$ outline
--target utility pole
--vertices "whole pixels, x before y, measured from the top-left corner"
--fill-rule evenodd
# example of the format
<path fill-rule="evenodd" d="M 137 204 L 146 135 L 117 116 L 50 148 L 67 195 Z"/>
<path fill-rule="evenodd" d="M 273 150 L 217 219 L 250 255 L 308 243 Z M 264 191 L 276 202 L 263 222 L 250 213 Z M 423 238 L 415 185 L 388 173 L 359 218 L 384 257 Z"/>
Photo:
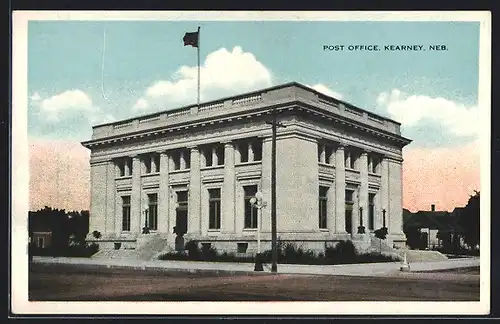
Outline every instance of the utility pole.
<path fill-rule="evenodd" d="M 272 109 L 272 122 L 265 122 L 272 125 L 272 150 L 271 173 L 271 219 L 272 259 L 272 263 L 271 272 L 277 272 L 277 261 L 278 257 L 277 250 L 277 228 L 276 205 L 276 139 L 277 127 L 287 127 L 282 124 L 277 122 L 276 117 L 276 110 L 274 106 Z"/>

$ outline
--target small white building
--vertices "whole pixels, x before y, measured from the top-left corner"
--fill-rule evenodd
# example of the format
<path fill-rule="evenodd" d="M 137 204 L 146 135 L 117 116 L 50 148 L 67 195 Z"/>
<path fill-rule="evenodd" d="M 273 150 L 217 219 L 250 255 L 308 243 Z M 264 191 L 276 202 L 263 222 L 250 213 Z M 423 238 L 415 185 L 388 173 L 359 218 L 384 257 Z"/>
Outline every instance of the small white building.
<path fill-rule="evenodd" d="M 383 226 L 384 220 L 389 232 L 388 245 L 404 246 L 406 240 L 402 226 L 402 148 L 412 141 L 401 136 L 399 123 L 363 110 L 297 83 L 289 83 L 232 97 L 165 111 L 93 127 L 92 139 L 81 144 L 91 150 L 91 199 L 89 240 L 97 240 L 91 235 L 94 230 L 103 234 L 99 239 L 101 248 L 112 248 L 115 244 L 129 246 L 154 239 L 173 249 L 175 244 L 174 226 L 185 233 L 185 239 L 208 243 L 220 250 L 252 253 L 256 250 L 257 214 L 249 201 L 259 190 L 268 204 L 262 211 L 261 238 L 264 249 L 271 249 L 271 127 L 268 122 L 274 109 L 278 121 L 285 126 L 278 128 L 276 145 L 277 159 L 277 234 L 280 241 L 292 241 L 303 247 L 323 251 L 325 243 L 351 239 L 359 246 L 369 247 L 373 230 Z M 366 228 L 366 234 L 358 234 L 357 229 L 361 222 Z M 150 230 L 150 234 L 141 234 L 146 225 Z"/>

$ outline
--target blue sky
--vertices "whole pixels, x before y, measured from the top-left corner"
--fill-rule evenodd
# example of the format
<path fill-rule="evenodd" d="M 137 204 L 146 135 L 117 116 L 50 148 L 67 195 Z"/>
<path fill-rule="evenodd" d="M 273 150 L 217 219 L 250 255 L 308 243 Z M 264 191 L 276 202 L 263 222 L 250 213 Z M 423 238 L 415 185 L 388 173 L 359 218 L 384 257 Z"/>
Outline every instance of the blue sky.
<path fill-rule="evenodd" d="M 469 22 L 273 22 L 269 21 L 247 22 L 232 22 L 104 21 L 30 21 L 28 27 L 28 120 L 29 136 L 50 139 L 66 139 L 78 141 L 89 139 L 92 125 L 130 117 L 154 111 L 168 109 L 196 102 L 196 90 L 192 91 L 192 73 L 196 65 L 196 49 L 183 46 L 182 39 L 185 32 L 195 31 L 201 25 L 202 98 L 207 100 L 291 81 L 296 81 L 327 92 L 367 110 L 395 119 L 403 123 L 403 135 L 414 140 L 411 145 L 417 147 L 440 147 L 460 145 L 477 139 L 477 116 L 479 23 Z M 380 52 L 324 51 L 323 45 L 354 45 L 424 45 L 445 44 L 448 51 Z M 104 83 L 105 98 L 101 92 Z"/>

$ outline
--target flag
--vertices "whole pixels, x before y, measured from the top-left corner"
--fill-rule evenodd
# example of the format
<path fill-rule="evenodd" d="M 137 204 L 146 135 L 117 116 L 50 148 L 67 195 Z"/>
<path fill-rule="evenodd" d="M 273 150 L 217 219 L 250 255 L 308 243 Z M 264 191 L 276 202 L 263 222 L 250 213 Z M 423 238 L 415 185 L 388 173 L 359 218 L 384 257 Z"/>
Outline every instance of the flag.
<path fill-rule="evenodd" d="M 183 38 L 184 46 L 188 46 L 189 45 L 193 47 L 198 47 L 199 41 L 199 32 L 186 32 Z"/>

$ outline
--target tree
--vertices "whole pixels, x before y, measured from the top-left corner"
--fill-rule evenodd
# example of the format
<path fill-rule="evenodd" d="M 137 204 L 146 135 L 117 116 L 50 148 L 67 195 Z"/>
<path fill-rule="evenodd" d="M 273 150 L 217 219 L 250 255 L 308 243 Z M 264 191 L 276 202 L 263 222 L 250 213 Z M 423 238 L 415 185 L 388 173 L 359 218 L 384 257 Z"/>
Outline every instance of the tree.
<path fill-rule="evenodd" d="M 475 191 L 474 195 L 471 195 L 466 206 L 464 212 L 460 216 L 459 223 L 464 230 L 464 241 L 470 248 L 475 249 L 479 246 L 480 238 L 480 191 Z"/>
<path fill-rule="evenodd" d="M 379 239 L 380 247 L 380 254 L 382 251 L 382 240 L 385 240 L 387 236 L 388 232 L 387 226 L 386 228 L 385 226 L 383 227 L 378 229 L 374 231 L 375 237 L 377 237 Z"/>

